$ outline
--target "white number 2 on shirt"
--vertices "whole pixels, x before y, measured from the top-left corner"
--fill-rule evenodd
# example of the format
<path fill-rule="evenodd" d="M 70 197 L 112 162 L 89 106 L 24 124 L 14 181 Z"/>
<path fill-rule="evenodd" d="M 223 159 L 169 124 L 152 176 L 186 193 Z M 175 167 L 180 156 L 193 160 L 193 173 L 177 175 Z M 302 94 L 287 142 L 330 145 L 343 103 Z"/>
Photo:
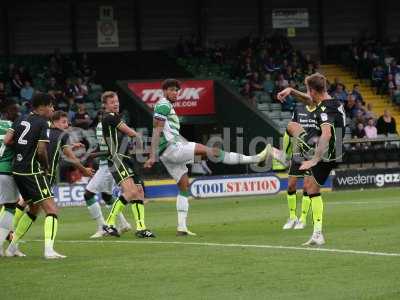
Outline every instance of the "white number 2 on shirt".
<path fill-rule="evenodd" d="M 31 125 L 30 123 L 26 121 L 22 121 L 21 124 L 21 125 L 25 127 L 25 128 L 22 133 L 18 140 L 18 144 L 26 145 L 29 142 L 25 139 L 24 138 L 29 131 L 31 127 Z"/>

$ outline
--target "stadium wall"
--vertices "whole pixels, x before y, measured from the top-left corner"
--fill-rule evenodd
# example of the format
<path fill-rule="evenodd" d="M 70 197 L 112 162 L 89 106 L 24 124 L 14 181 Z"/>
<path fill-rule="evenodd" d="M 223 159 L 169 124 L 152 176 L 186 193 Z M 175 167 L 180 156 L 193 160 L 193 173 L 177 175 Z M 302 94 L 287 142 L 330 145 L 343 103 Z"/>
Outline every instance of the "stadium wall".
<path fill-rule="evenodd" d="M 66 53 L 77 51 L 82 52 L 105 52 L 164 49 L 174 48 L 180 36 L 187 38 L 194 34 L 202 34 L 204 45 L 211 45 L 216 41 L 235 41 L 249 34 L 257 35 L 272 32 L 272 9 L 277 8 L 307 8 L 309 13 L 309 28 L 297 28 L 295 36 L 289 39 L 299 49 L 315 55 L 319 54 L 319 30 L 323 25 L 324 45 L 349 44 L 352 38 L 359 36 L 362 31 L 372 34 L 381 33 L 391 38 L 397 38 L 400 27 L 400 5 L 398 1 L 350 0 L 340 0 L 330 3 L 320 0 L 306 1 L 300 4 L 292 0 L 272 0 L 267 2 L 257 0 L 239 1 L 221 0 L 217 1 L 207 0 L 190 1 L 176 0 L 155 3 L 151 1 L 136 0 L 128 1 L 118 0 L 106 3 L 92 0 L 84 1 L 59 1 L 42 0 L 40 1 L 19 1 L 7 3 L 0 8 L 2 18 L 0 47 L 0 54 L 5 52 L 5 34 L 1 33 L 5 28 L 4 7 L 8 12 L 8 29 L 11 54 L 51 53 L 55 47 Z M 114 7 L 114 19 L 118 22 L 119 48 L 97 48 L 97 21 L 99 17 L 99 8 L 102 4 Z M 319 10 L 322 4 L 322 24 L 320 23 L 321 12 Z M 278 29 L 285 34 L 286 30 Z"/>
<path fill-rule="evenodd" d="M 324 25 L 325 45 L 346 44 L 351 43 L 352 39 L 359 36 L 362 33 L 368 32 L 370 34 L 376 34 L 376 20 L 374 0 L 354 0 L 350 1 L 346 0 L 338 0 L 330 5 L 327 2 L 324 6 Z"/>

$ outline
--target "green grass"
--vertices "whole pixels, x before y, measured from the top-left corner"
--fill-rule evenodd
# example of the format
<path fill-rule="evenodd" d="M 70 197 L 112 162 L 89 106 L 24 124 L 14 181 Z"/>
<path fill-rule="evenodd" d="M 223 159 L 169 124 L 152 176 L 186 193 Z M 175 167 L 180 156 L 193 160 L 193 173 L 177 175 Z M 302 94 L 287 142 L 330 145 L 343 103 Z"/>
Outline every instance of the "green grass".
<path fill-rule="evenodd" d="M 345 253 L 308 251 L 300 249 L 257 248 L 247 247 L 229 247 L 189 244 L 155 244 L 136 239 L 132 234 L 126 234 L 119 239 L 109 237 L 94 243 L 76 243 L 71 241 L 86 241 L 95 229 L 95 223 L 89 219 L 86 208 L 63 208 L 60 213 L 60 222 L 56 245 L 56 249 L 69 257 L 61 261 L 47 261 L 41 258 L 43 242 L 32 241 L 43 238 L 43 217 L 39 219 L 24 239 L 28 242 L 21 245 L 21 249 L 27 254 L 27 258 L 0 258 L 0 299 L 224 299 L 400 299 L 400 255 L 392 257 Z M 159 236 L 153 241 L 288 246 L 298 247 L 309 238 L 312 230 L 310 220 L 307 229 L 300 231 L 282 231 L 281 227 L 287 216 L 287 207 L 284 194 L 272 197 L 258 197 L 200 200 L 191 201 L 190 217 L 191 229 L 198 233 L 199 237 L 175 238 L 176 212 L 174 202 L 149 203 L 146 207 L 147 223 Z M 400 201 L 398 189 L 356 192 L 326 193 L 324 229 L 327 243 L 323 248 L 399 253 L 400 211 Z M 131 218 L 131 211 L 125 213 Z"/>

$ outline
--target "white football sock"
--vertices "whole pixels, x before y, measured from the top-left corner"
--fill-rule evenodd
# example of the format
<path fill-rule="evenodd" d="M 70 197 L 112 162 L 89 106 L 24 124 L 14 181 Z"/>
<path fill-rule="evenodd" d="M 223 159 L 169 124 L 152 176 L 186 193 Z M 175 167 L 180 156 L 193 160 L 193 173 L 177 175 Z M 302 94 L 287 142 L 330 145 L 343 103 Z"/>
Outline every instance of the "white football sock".
<path fill-rule="evenodd" d="M 178 193 L 176 205 L 178 217 L 178 226 L 177 230 L 180 231 L 187 231 L 187 224 L 186 224 L 189 206 L 188 198 L 179 194 Z"/>
<path fill-rule="evenodd" d="M 8 211 L 7 210 L 3 210 L 5 211 L 0 215 L 0 246 L 2 246 L 10 231 L 12 230 L 13 220 L 14 215 Z"/>
<path fill-rule="evenodd" d="M 95 203 L 88 207 L 89 212 L 92 218 L 96 220 L 98 228 L 102 228 L 103 225 L 105 225 L 105 221 L 102 213 L 100 204 L 97 202 L 95 202 Z"/>
<path fill-rule="evenodd" d="M 120 227 L 129 227 L 130 225 L 124 216 L 122 212 L 117 215 L 118 221 Z"/>
<path fill-rule="evenodd" d="M 252 156 L 248 156 L 241 154 L 233 152 L 223 152 L 222 156 L 222 163 L 230 165 L 243 164 L 259 163 L 260 159 L 257 155 Z"/>

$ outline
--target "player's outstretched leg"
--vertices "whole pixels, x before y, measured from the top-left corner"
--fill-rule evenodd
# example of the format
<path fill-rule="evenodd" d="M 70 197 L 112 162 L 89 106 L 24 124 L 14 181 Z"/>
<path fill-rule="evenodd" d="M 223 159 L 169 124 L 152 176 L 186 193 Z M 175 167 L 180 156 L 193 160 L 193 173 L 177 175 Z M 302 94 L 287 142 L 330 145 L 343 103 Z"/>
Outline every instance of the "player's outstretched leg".
<path fill-rule="evenodd" d="M 301 216 L 298 223 L 295 225 L 294 229 L 303 229 L 306 227 L 307 223 L 307 218 L 311 205 L 311 201 L 306 191 L 303 191 L 302 201 L 301 210 Z"/>
<path fill-rule="evenodd" d="M 7 238 L 9 234 L 13 229 L 12 225 L 13 223 L 13 219 L 15 211 L 15 203 L 6 203 L 4 204 L 3 205 L 3 209 L 0 213 L 0 256 L 4 256 L 4 252 L 3 247 L 4 242 Z"/>
<path fill-rule="evenodd" d="M 89 238 L 98 238 L 103 236 L 106 234 L 103 230 L 103 226 L 106 224 L 102 213 L 100 204 L 96 201 L 95 196 L 95 194 L 87 190 L 85 190 L 84 198 L 90 215 L 95 220 L 97 224 L 97 228 L 96 232 Z"/>

